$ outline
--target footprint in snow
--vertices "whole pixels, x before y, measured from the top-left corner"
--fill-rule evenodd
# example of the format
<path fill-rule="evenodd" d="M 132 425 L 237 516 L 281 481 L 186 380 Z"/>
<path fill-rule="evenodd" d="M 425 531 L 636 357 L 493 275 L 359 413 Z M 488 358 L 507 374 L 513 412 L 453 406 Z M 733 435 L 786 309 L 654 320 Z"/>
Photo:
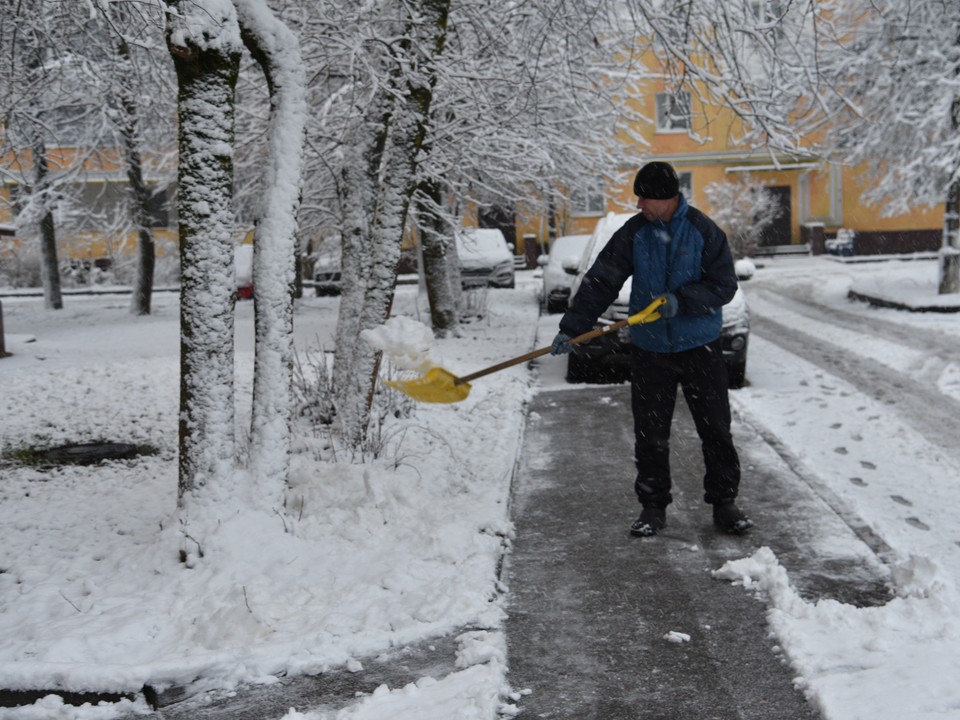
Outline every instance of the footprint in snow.
<path fill-rule="evenodd" d="M 873 463 L 869 461 L 860 461 L 861 466 L 866 469 L 872 469 L 870 470 L 876 469 L 877 466 Z"/>
<path fill-rule="evenodd" d="M 834 423 L 829 427 L 832 429 L 838 429 L 842 427 L 842 423 L 838 422 Z"/>
<path fill-rule="evenodd" d="M 910 517 L 906 518 L 907 525 L 908 524 L 914 527 L 926 531 L 928 531 L 932 528 L 918 518 L 914 517 Z"/>
<path fill-rule="evenodd" d="M 869 484 L 860 477 L 851 477 L 849 479 L 851 483 L 859 487 L 865 487 Z"/>
<path fill-rule="evenodd" d="M 890 498 L 895 502 L 902 505 L 910 507 L 914 504 L 911 501 L 899 495 L 891 495 Z"/>
<path fill-rule="evenodd" d="M 838 447 L 834 449 L 834 452 L 838 454 L 844 455 L 848 454 L 848 450 L 844 447 Z"/>

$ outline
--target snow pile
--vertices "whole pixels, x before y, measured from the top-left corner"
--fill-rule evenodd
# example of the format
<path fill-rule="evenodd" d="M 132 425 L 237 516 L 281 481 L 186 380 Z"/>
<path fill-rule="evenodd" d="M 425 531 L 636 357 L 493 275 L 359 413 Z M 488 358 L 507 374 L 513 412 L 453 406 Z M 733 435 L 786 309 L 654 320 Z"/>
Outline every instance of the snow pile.
<path fill-rule="evenodd" d="M 382 351 L 389 356 L 394 365 L 401 369 L 423 372 L 437 364 L 431 358 L 432 345 L 435 341 L 432 330 L 427 326 L 409 317 L 396 316 L 391 318 L 383 325 L 375 329 L 363 330 L 360 335 L 361 339 L 374 349 Z"/>
<path fill-rule="evenodd" d="M 737 583 L 763 595 L 771 605 L 767 616 L 772 630 L 798 676 L 796 683 L 827 718 L 908 718 L 922 720 L 947 717 L 960 706 L 960 687 L 955 682 L 943 683 L 943 678 L 960 678 L 960 658 L 955 651 L 960 643 L 960 615 L 955 591 L 929 559 L 913 557 L 896 567 L 894 575 L 902 595 L 881 607 L 858 608 L 827 599 L 812 604 L 802 599 L 790 585 L 787 573 L 767 547 L 748 558 L 728 562 L 713 575 Z M 932 670 L 917 673 L 921 667 Z"/>

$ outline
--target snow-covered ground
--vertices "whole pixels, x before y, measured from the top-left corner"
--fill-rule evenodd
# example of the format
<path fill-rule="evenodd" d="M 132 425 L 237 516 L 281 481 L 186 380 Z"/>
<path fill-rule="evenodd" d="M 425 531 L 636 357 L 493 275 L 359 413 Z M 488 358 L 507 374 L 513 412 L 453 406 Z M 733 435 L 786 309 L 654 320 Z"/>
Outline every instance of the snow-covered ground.
<path fill-rule="evenodd" d="M 527 398 L 562 384 L 562 358 L 544 358 L 535 374 L 520 365 L 475 381 L 466 401 L 450 405 L 418 405 L 396 396 L 392 415 L 362 458 L 345 454 L 321 427 L 301 426 L 286 507 L 271 514 L 246 513 L 223 525 L 199 564 L 189 569 L 177 562 L 176 488 L 178 308 L 175 296 L 158 294 L 150 318 L 132 318 L 125 297 L 67 297 L 64 311 L 46 312 L 39 298 L 5 298 L 3 304 L 8 358 L 0 360 L 0 450 L 102 440 L 151 444 L 159 454 L 92 467 L 38 468 L 0 465 L 0 688 L 137 692 L 144 685 L 218 687 L 340 667 L 359 670 L 363 660 L 430 637 L 460 632 L 456 672 L 405 687 L 383 688 L 338 712 L 293 708 L 286 717 L 313 720 L 446 720 L 514 715 L 519 694 L 507 686 L 498 562 L 511 543 L 507 499 Z M 960 620 L 956 594 L 960 557 L 954 512 L 960 498 L 960 450 L 951 453 L 905 424 L 893 404 L 879 401 L 754 332 L 745 388 L 731 394 L 738 421 L 774 438 L 888 545 L 897 598 L 883 607 L 861 609 L 829 601 L 809 603 L 792 591 L 789 576 L 768 550 L 715 569 L 719 577 L 742 583 L 769 603 L 771 629 L 808 695 L 829 720 L 960 717 Z M 418 321 L 416 287 L 401 287 L 392 320 L 378 338 L 392 353 L 425 354 L 455 374 L 464 374 L 550 343 L 559 316 L 539 319 L 535 274 L 519 273 L 517 290 L 490 291 L 484 317 L 465 326 L 463 338 L 431 341 Z M 935 295 L 935 262 L 844 264 L 825 258 L 783 258 L 766 263 L 744 287 L 756 317 L 788 313 L 768 299 L 769 289 L 801 284 L 823 304 L 957 338 L 960 316 L 880 310 L 846 300 L 851 285 Z M 832 331 L 829 316 L 814 320 L 797 312 L 788 322 L 820 339 L 934 383 L 947 404 L 960 397 L 960 361 L 942 360 L 933 378 L 923 350 L 885 344 L 865 334 Z M 309 368 L 319 346 L 331 346 L 337 299 L 310 297 L 298 302 L 295 325 L 303 365 Z M 27 708 L 0 711 L 0 718 L 108 718 L 148 709 L 143 701 L 74 708 L 52 695 Z M 252 359 L 252 306 L 241 302 L 237 312 L 238 434 L 248 423 Z"/>

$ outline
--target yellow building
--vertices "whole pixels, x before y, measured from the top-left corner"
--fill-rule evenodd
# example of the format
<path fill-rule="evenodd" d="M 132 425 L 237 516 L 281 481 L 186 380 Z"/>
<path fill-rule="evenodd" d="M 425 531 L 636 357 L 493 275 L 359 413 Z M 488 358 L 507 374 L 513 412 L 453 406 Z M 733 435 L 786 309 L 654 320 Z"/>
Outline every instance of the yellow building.
<path fill-rule="evenodd" d="M 58 253 L 62 261 L 107 267 L 122 257 L 130 261 L 136 257 L 137 233 L 130 226 L 124 199 L 130 188 L 119 148 L 101 148 L 91 150 L 76 148 L 47 148 L 47 161 L 50 174 L 55 177 L 69 170 L 76 174 L 77 180 L 62 187 L 83 210 L 68 224 L 56 222 Z M 172 188 L 161 185 L 159 168 L 169 155 L 146 157 L 143 170 L 148 185 L 154 193 L 149 202 L 150 223 L 158 256 L 176 249 L 178 242 L 173 205 L 167 201 Z M 27 183 L 35 174 L 33 154 L 29 149 L 17 154 L 9 151 L 2 159 L 2 165 L 10 171 L 0 186 L 0 225 L 12 226 L 19 203 L 20 184 L 11 179 L 20 176 Z M 129 227 L 123 231 L 106 232 L 107 227 L 124 227 Z"/>
<path fill-rule="evenodd" d="M 663 82 L 648 82 L 649 92 L 632 100 L 649 121 L 634 129 L 650 143 L 643 153 L 644 161 L 656 159 L 669 162 L 677 169 L 683 190 L 689 201 L 709 214 L 714 212 L 704 190 L 712 183 L 735 182 L 748 174 L 752 182 L 760 182 L 774 195 L 782 210 L 779 218 L 764 234 L 759 252 L 772 252 L 790 245 L 801 251 L 808 242 L 814 252 L 823 252 L 823 239 L 833 237 L 841 228 L 854 231 L 854 254 L 904 253 L 937 250 L 942 240 L 943 206 L 917 208 L 910 213 L 886 217 L 880 207 L 866 205 L 860 197 L 870 181 L 863 167 L 851 167 L 822 160 L 812 155 L 789 156 L 746 150 L 736 141 L 743 136 L 740 122 L 728 108 L 706 106 L 690 91 L 669 92 Z M 560 234 L 589 233 L 603 213 L 633 208 L 632 178 L 638 167 L 620 167 L 628 181 L 621 185 L 603 187 L 598 180 L 598 190 L 592 197 L 572 197 L 568 215 L 561 223 Z M 518 235 L 543 243 L 547 240 L 541 220 L 518 226 Z"/>

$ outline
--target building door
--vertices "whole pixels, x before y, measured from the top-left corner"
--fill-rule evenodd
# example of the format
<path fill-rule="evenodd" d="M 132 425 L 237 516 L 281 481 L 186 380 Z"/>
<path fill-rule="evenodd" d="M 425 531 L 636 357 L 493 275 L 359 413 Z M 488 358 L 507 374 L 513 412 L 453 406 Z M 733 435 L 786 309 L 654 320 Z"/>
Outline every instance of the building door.
<path fill-rule="evenodd" d="M 763 231 L 759 243 L 760 247 L 765 247 L 791 244 L 792 215 L 791 202 L 791 186 L 770 186 L 765 189 L 774 197 L 780 209 L 779 213 L 775 221 Z"/>

